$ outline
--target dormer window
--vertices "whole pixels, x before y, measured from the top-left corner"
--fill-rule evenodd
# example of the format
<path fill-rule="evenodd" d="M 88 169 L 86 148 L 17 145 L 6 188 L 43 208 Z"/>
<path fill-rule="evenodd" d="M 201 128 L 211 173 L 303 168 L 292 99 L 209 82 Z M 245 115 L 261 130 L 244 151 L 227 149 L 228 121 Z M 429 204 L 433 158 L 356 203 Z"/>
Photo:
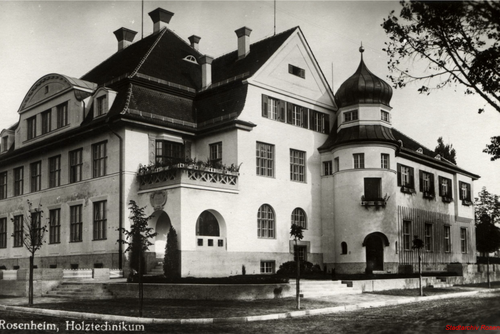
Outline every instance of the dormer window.
<path fill-rule="evenodd" d="M 344 113 L 344 122 L 348 122 L 356 120 L 358 120 L 358 110 L 351 110 L 353 111 L 348 111 Z"/>
<path fill-rule="evenodd" d="M 36 137 L 36 116 L 32 116 L 34 117 L 31 117 L 26 120 L 27 122 L 27 141 Z"/>
<path fill-rule="evenodd" d="M 381 120 L 386 122 L 390 122 L 390 116 L 389 112 L 381 110 Z"/>
<path fill-rule="evenodd" d="M 189 55 L 185 57 L 184 60 L 190 62 L 197 64 L 198 64 L 197 60 L 196 59 L 193 55 Z"/>
<path fill-rule="evenodd" d="M 105 114 L 106 112 L 107 114 L 106 95 L 102 95 L 96 99 L 95 116 L 97 117 Z"/>
<path fill-rule="evenodd" d="M 60 128 L 66 126 L 68 123 L 68 103 L 66 102 L 57 106 L 57 128 Z"/>
<path fill-rule="evenodd" d="M 6 152 L 7 151 L 9 147 L 8 146 L 8 136 L 4 136 L 3 138 L 2 136 L 2 144 L 1 149 L 2 147 L 2 152 Z"/>

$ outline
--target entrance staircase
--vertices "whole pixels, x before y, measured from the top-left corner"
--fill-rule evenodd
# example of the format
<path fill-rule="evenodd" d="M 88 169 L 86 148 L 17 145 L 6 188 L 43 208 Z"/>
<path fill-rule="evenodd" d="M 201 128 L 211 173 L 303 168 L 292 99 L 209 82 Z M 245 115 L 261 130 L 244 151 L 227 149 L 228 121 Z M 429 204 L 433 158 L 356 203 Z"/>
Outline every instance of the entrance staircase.
<path fill-rule="evenodd" d="M 62 282 L 61 284 L 51 291 L 47 292 L 47 296 L 54 297 L 68 298 L 75 299 L 110 299 L 115 297 L 107 290 L 104 284 L 97 283 L 71 282 Z"/>
<path fill-rule="evenodd" d="M 163 267 L 163 262 L 158 262 L 154 268 L 147 272 L 147 275 L 154 276 L 160 276 L 164 274 Z"/>
<path fill-rule="evenodd" d="M 361 289 L 349 287 L 345 284 L 340 281 L 314 280 L 300 279 L 300 292 L 303 296 L 303 298 L 316 298 L 318 297 L 329 296 L 351 294 L 360 294 L 362 293 Z M 290 293 L 295 297 L 296 289 L 296 281 L 291 279 L 290 280 Z"/>

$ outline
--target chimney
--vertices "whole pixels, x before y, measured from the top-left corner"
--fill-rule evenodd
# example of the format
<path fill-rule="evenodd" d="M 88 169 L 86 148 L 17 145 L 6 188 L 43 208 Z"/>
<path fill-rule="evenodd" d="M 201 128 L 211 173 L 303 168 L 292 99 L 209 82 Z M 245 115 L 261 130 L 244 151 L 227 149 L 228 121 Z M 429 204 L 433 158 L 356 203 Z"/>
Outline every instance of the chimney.
<path fill-rule="evenodd" d="M 202 89 L 208 88 L 212 83 L 212 71 L 211 66 L 213 59 L 214 58 L 207 55 L 204 55 L 199 58 L 199 62 L 201 66 L 202 72 Z"/>
<path fill-rule="evenodd" d="M 198 45 L 201 38 L 199 36 L 193 35 L 189 37 L 188 38 L 191 44 L 191 47 L 198 51 L 199 50 L 199 46 Z"/>
<path fill-rule="evenodd" d="M 161 8 L 158 8 L 148 13 L 152 20 L 154 24 L 153 31 L 155 33 L 161 30 L 166 27 L 169 23 L 174 13 L 168 11 Z"/>
<path fill-rule="evenodd" d="M 116 37 L 118 41 L 118 51 L 120 51 L 132 44 L 134 38 L 137 33 L 138 32 L 123 27 L 113 32 Z"/>
<path fill-rule="evenodd" d="M 241 59 L 245 57 L 249 54 L 250 50 L 250 39 L 249 37 L 252 30 L 247 27 L 243 27 L 234 31 L 237 35 L 238 39 L 238 59 Z"/>

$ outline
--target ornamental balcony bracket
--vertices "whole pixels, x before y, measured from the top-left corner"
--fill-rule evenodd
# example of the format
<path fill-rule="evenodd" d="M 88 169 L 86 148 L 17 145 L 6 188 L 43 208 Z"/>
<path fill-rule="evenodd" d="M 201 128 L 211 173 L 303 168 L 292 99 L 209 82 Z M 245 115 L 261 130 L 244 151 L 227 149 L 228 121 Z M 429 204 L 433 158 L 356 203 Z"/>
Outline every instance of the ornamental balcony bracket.
<path fill-rule="evenodd" d="M 377 208 L 386 206 L 388 201 L 390 197 L 387 194 L 382 198 L 371 199 L 365 198 L 364 194 L 361 198 L 361 205 L 368 209 L 369 206 L 373 206 Z"/>
<path fill-rule="evenodd" d="M 154 168 L 147 168 L 141 167 L 137 175 L 140 190 L 144 190 L 172 186 L 184 186 L 206 188 L 206 187 L 223 189 L 228 190 L 238 190 L 238 182 L 239 172 L 208 167 L 202 167 L 192 164 L 179 163 L 174 165 Z"/>

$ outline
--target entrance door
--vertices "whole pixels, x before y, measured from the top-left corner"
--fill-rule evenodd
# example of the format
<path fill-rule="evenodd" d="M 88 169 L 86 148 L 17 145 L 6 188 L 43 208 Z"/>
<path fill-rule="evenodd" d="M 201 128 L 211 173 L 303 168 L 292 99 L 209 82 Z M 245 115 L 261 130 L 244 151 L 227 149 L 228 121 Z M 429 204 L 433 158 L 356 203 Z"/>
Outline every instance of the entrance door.
<path fill-rule="evenodd" d="M 383 270 L 384 256 L 384 245 L 383 241 L 381 237 L 377 235 L 372 235 L 367 238 L 366 243 L 366 256 L 367 268 L 373 270 Z"/>
<path fill-rule="evenodd" d="M 170 229 L 171 224 L 170 219 L 167 213 L 161 212 L 158 218 L 156 225 L 155 231 L 157 235 L 155 239 L 155 246 L 156 258 L 163 258 L 165 253 L 165 249 L 167 240 L 167 236 Z"/>

